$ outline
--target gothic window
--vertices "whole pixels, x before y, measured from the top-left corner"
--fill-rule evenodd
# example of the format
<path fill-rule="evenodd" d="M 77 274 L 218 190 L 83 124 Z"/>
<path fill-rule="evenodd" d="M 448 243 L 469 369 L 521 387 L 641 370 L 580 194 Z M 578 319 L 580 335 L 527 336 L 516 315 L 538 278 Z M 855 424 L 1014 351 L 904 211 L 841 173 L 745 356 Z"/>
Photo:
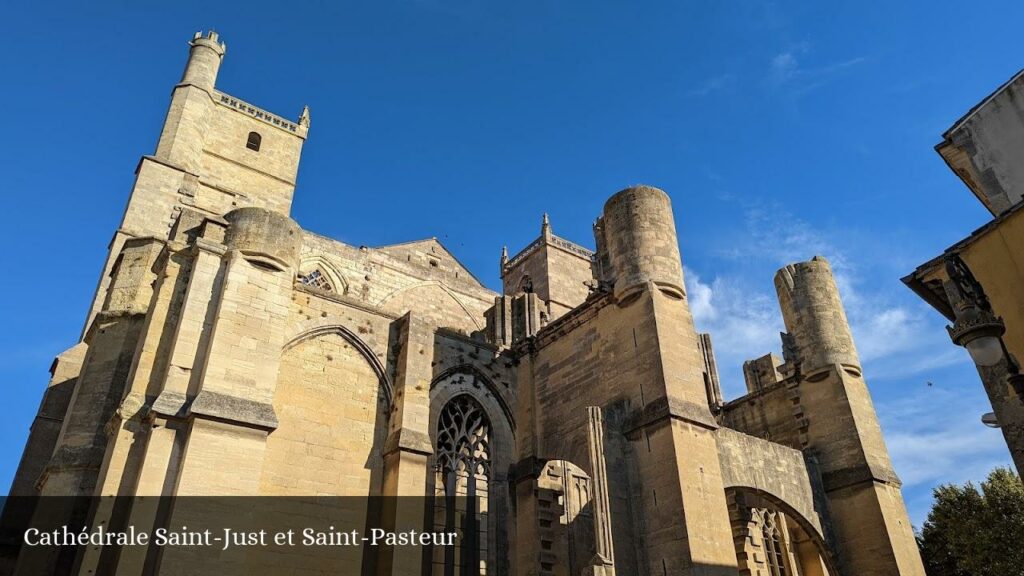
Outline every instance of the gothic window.
<path fill-rule="evenodd" d="M 469 395 L 460 395 L 448 402 L 442 410 L 439 418 L 436 438 L 435 493 L 437 503 L 434 516 L 435 531 L 444 532 L 458 531 L 461 535 L 454 546 L 435 548 L 433 560 L 435 576 L 475 576 L 486 574 L 486 562 L 488 546 L 488 493 L 491 471 L 490 437 L 491 429 L 489 419 L 480 404 Z"/>
<path fill-rule="evenodd" d="M 770 576 L 788 576 L 786 558 L 787 551 L 786 542 L 782 535 L 783 526 L 780 526 L 779 513 L 771 510 L 763 510 L 759 513 L 765 558 Z"/>
<path fill-rule="evenodd" d="M 304 285 L 326 291 L 331 291 L 332 287 L 326 275 L 318 268 L 306 274 L 299 276 L 299 281 Z"/>
<path fill-rule="evenodd" d="M 532 279 L 529 275 L 524 275 L 520 282 L 518 292 L 525 293 L 533 293 L 534 291 Z"/>
<path fill-rule="evenodd" d="M 246 147 L 251 150 L 256 151 L 260 151 L 261 142 L 262 138 L 260 134 L 256 132 L 249 132 L 247 140 Z"/>

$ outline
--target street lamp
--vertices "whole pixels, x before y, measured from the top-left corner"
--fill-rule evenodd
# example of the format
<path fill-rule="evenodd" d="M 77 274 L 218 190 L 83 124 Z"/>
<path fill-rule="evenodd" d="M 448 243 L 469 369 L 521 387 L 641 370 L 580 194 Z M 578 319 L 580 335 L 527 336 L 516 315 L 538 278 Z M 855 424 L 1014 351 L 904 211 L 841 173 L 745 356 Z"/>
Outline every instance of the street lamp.
<path fill-rule="evenodd" d="M 995 366 L 1007 355 L 1001 337 L 1005 332 L 1005 326 L 1002 320 L 991 312 L 983 309 L 973 302 L 966 302 L 962 306 L 953 325 L 947 327 L 950 336 L 954 343 L 960 346 L 966 347 L 973 360 L 978 366 L 987 367 Z"/>
<path fill-rule="evenodd" d="M 964 262 L 955 254 L 946 257 L 945 266 L 950 281 L 945 287 L 955 310 L 955 320 L 952 326 L 947 326 L 948 333 L 954 343 L 967 349 L 973 361 L 980 368 L 993 368 L 1005 360 L 1007 381 L 1018 396 L 1024 398 L 1024 377 L 1019 366 L 1006 347 L 1002 337 L 1006 330 L 1003 320 L 994 313 L 982 288 Z"/>
<path fill-rule="evenodd" d="M 982 415 L 981 422 L 986 426 L 992 428 L 1000 428 L 1001 426 L 997 418 L 993 412 L 989 412 Z"/>

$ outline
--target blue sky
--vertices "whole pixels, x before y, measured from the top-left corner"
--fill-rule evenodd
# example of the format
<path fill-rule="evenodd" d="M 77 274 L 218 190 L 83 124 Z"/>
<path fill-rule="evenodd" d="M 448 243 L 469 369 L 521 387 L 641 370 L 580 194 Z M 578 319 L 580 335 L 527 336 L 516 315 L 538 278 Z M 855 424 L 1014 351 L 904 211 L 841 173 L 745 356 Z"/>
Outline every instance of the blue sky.
<path fill-rule="evenodd" d="M 303 227 L 357 245 L 380 245 L 436 235 L 491 288 L 499 288 L 498 261 L 502 244 L 516 252 L 538 234 L 542 212 L 550 212 L 555 233 L 592 247 L 591 225 L 607 196 L 632 183 L 656 184 L 672 196 L 697 327 L 712 332 L 727 397 L 742 393 L 741 362 L 778 349 L 781 323 L 774 297 L 772 273 L 783 264 L 824 253 L 836 270 L 868 379 L 913 520 L 923 521 L 936 483 L 982 478 L 992 466 L 1010 463 L 1000 434 L 978 423 L 988 404 L 967 353 L 949 344 L 940 318 L 900 283 L 898 278 L 986 221 L 987 214 L 932 150 L 944 128 L 1024 65 L 1018 43 L 1024 3 L 1006 1 L 971 6 L 923 1 L 834 3 L 748 1 L 694 2 L 495 2 L 456 0 L 386 0 L 374 2 L 241 3 L 8 3 L 0 46 L 6 136 L 0 140 L 5 216 L 0 232 L 5 272 L 0 289 L 0 372 L 7 384 L 5 418 L 0 421 L 0 486 L 10 483 L 53 356 L 76 342 L 111 234 L 118 224 L 140 155 L 153 152 L 172 86 L 179 80 L 192 32 L 214 26 L 229 45 L 217 87 L 291 119 L 308 103 L 313 124 L 303 157 L 293 215 Z"/>

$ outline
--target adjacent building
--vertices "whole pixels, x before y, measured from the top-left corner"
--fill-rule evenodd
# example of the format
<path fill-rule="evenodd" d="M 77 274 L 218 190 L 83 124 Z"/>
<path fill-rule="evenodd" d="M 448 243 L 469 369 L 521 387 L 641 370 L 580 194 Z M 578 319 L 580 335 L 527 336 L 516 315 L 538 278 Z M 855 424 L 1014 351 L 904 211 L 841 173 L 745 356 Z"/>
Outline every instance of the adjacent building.
<path fill-rule="evenodd" d="M 994 411 L 985 422 L 1001 428 L 1018 472 L 1024 471 L 1024 384 L 1018 359 L 1024 358 L 1024 189 L 1024 74 L 1022 70 L 974 107 L 943 134 L 943 141 L 935 147 L 947 164 L 993 216 L 990 221 L 903 278 L 903 282 L 929 304 L 953 323 L 948 330 L 954 342 L 967 348 L 976 365 Z"/>

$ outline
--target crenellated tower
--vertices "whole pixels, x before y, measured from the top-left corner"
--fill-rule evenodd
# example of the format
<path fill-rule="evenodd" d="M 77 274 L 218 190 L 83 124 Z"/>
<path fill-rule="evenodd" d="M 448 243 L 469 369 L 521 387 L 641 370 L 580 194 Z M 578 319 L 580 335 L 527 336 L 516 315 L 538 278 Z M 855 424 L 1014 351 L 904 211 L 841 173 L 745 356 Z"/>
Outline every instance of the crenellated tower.
<path fill-rule="evenodd" d="M 87 495 L 112 492 L 103 485 L 131 477 L 143 493 L 164 481 L 143 474 L 121 453 L 119 441 L 138 433 L 139 413 L 166 411 L 175 416 L 188 395 L 192 414 L 213 410 L 233 394 L 253 408 L 247 419 L 252 427 L 273 425 L 273 411 L 268 409 L 275 363 L 280 356 L 282 326 L 296 269 L 301 230 L 288 218 L 301 151 L 309 129 L 308 108 L 294 121 L 275 115 L 217 89 L 217 77 L 227 46 L 213 31 L 194 35 L 181 81 L 173 89 L 169 108 L 154 154 L 142 156 L 122 220 L 112 239 L 80 342 L 57 357 L 50 371 L 52 375 L 15 478 L 12 495 Z M 244 342 L 250 374 L 230 362 L 227 352 L 243 347 L 233 322 L 262 322 L 269 339 L 263 349 Z M 274 305 L 267 309 L 227 314 L 236 297 L 249 304 L 254 289 Z M 28 554 L 21 559 L 20 573 L 52 573 L 52 558 Z M 191 470 L 185 460 L 178 489 L 187 494 Z M 212 315 L 218 316 L 218 336 L 210 338 Z M 145 396 L 162 390 L 151 407 Z M 159 429 L 151 447 L 163 446 Z M 209 486 L 208 475 L 196 484 Z"/>
<path fill-rule="evenodd" d="M 215 31 L 197 33 L 190 42 L 190 51 L 181 80 L 173 89 L 170 104 L 154 154 L 143 156 L 136 169 L 136 178 L 121 222 L 111 242 L 109 253 L 86 322 L 85 330 L 103 305 L 111 273 L 124 242 L 129 238 L 142 237 L 168 238 L 183 211 L 196 213 L 197 217 L 219 217 L 237 208 L 254 206 L 289 215 L 302 147 L 307 136 L 310 122 L 308 108 L 304 108 L 298 120 L 293 121 L 269 112 L 218 89 L 217 78 L 227 47 Z"/>

